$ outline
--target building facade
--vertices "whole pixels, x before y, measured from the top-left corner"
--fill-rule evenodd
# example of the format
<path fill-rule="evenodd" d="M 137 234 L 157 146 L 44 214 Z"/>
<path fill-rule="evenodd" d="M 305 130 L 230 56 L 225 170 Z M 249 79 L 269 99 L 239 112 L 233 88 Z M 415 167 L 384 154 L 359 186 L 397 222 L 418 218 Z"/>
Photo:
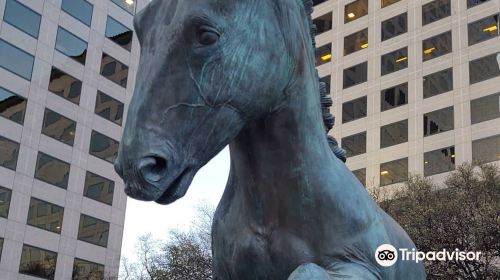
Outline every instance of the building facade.
<path fill-rule="evenodd" d="M 315 0 L 313 19 L 318 29 L 317 36 L 316 63 L 321 79 L 329 84 L 330 92 L 335 104 L 332 110 L 336 117 L 336 123 L 332 133 L 339 141 L 348 154 L 347 164 L 364 185 L 370 188 L 382 186 L 387 189 L 406 180 L 408 174 L 422 174 L 440 182 L 457 166 L 465 162 L 500 162 L 500 0 Z"/>
<path fill-rule="evenodd" d="M 112 163 L 121 137 L 124 112 L 133 92 L 139 49 L 137 40 L 133 32 L 133 15 L 149 1 L 125 0 L 0 0 L 0 253 L 0 279 L 88 279 L 115 278 L 118 273 L 126 204 L 123 182 L 114 171 Z"/>

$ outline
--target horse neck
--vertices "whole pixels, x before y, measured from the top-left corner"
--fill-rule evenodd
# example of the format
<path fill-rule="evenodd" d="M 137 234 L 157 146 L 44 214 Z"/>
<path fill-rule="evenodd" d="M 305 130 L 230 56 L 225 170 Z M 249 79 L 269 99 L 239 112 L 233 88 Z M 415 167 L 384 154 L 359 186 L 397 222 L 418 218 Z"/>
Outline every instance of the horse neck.
<path fill-rule="evenodd" d="M 231 175 L 229 188 L 244 211 L 263 223 L 268 223 L 276 220 L 276 215 L 291 216 L 282 211 L 288 211 L 308 206 L 307 200 L 314 200 L 316 196 L 325 194 L 324 189 L 332 187 L 327 181 L 331 182 L 331 172 L 341 163 L 333 154 L 327 142 L 322 120 L 317 89 L 316 80 L 310 79 L 303 86 L 298 88 L 293 92 L 288 92 L 290 97 L 284 105 L 279 110 L 260 120 L 248 124 L 230 146 L 231 158 Z"/>

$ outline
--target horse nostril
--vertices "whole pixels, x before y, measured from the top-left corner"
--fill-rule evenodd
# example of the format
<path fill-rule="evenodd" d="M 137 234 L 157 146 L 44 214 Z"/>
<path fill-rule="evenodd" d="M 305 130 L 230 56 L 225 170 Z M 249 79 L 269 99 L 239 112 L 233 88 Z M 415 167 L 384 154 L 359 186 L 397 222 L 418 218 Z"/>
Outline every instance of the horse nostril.
<path fill-rule="evenodd" d="M 155 182 L 159 181 L 166 175 L 167 167 L 167 162 L 164 158 L 156 156 L 147 156 L 149 157 L 142 158 L 139 163 L 139 169 L 144 179 L 150 182 Z"/>

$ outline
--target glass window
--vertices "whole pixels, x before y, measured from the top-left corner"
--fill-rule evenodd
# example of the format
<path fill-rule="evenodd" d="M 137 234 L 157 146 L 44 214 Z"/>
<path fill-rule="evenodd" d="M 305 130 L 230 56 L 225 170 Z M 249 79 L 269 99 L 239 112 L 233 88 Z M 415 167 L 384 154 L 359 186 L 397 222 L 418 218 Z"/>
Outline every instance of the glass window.
<path fill-rule="evenodd" d="M 20 144 L 11 140 L 8 139 L 1 136 L 0 137 L 0 166 L 13 170 L 15 170 L 17 165 L 18 156 L 19 152 Z"/>
<path fill-rule="evenodd" d="M 382 22 L 381 27 L 381 40 L 384 41 L 390 39 L 407 32 L 407 13 L 404 13 L 386 20 Z"/>
<path fill-rule="evenodd" d="M 424 40 L 422 44 L 423 48 L 423 61 L 427 61 L 440 56 L 450 53 L 452 50 L 452 35 L 451 31 L 448 31 L 432 37 Z"/>
<path fill-rule="evenodd" d="M 481 164 L 490 162 L 499 161 L 500 159 L 500 134 L 498 135 L 472 141 L 472 154 L 473 162 Z"/>
<path fill-rule="evenodd" d="M 365 96 L 345 103 L 343 103 L 342 112 L 342 122 L 345 123 L 358 119 L 363 118 L 367 116 L 367 97 Z"/>
<path fill-rule="evenodd" d="M 424 137 L 452 130 L 454 129 L 454 111 L 453 106 L 446 108 L 427 113 L 423 115 L 424 125 L 423 130 Z"/>
<path fill-rule="evenodd" d="M 14 26 L 20 30 L 26 33 L 35 38 L 38 38 L 40 26 L 41 18 L 40 14 L 37 13 L 32 10 L 19 2 L 15 0 L 7 0 L 6 3 L 4 15 L 4 21 Z"/>
<path fill-rule="evenodd" d="M 404 83 L 381 91 L 381 112 L 391 109 L 404 105 L 408 103 L 408 83 Z"/>
<path fill-rule="evenodd" d="M 436 0 L 427 4 L 422 7 L 422 25 L 426 25 L 439 20 L 447 17 L 451 15 L 451 5 L 450 0 Z"/>
<path fill-rule="evenodd" d="M 496 53 L 494 54 L 488 55 L 478 59 L 469 62 L 469 66 L 470 84 L 472 84 L 480 82 L 500 76 L 500 53 Z"/>
<path fill-rule="evenodd" d="M 452 67 L 447 69 L 443 70 L 423 77 L 423 94 L 424 98 L 428 98 L 434 96 L 453 90 L 453 71 Z"/>
<path fill-rule="evenodd" d="M 21 259 L 19 267 L 19 273 L 25 274 L 46 279 L 54 280 L 57 258 L 57 253 L 23 244 Z"/>
<path fill-rule="evenodd" d="M 19 124 L 23 124 L 26 110 L 27 103 L 26 99 L 4 88 L 0 87 L 0 116 L 4 117 Z"/>
<path fill-rule="evenodd" d="M 70 169 L 70 164 L 50 156 L 39 151 L 37 159 L 37 163 L 35 173 L 35 178 L 37 179 L 56 186 L 65 189 L 67 188 Z"/>
<path fill-rule="evenodd" d="M 408 176 L 408 158 L 400 159 L 393 161 L 380 164 L 380 186 L 384 186 L 397 183 L 403 182 L 407 180 Z"/>
<path fill-rule="evenodd" d="M 471 124 L 475 124 L 486 121 L 495 119 L 500 117 L 500 92 L 495 94 L 483 97 L 477 99 L 471 100 Z"/>
<path fill-rule="evenodd" d="M 347 137 L 342 138 L 341 147 L 345 150 L 347 154 L 346 155 L 347 157 L 351 157 L 359 155 L 366 153 L 366 132 L 362 132 L 362 133 L 355 134 Z"/>
<path fill-rule="evenodd" d="M 318 66 L 322 65 L 331 61 L 333 57 L 332 56 L 332 52 L 331 45 L 330 43 L 320 47 L 315 50 L 316 62 L 316 66 Z"/>
<path fill-rule="evenodd" d="M 490 16 L 474 22 L 468 24 L 468 45 L 471 46 L 478 43 L 500 36 L 500 31 L 499 18 L 500 14 L 496 14 L 491 16 Z"/>
<path fill-rule="evenodd" d="M 381 127 L 380 140 L 381 148 L 384 148 L 403 143 L 408 141 L 408 120 L 404 120 L 398 122 L 387 125 Z"/>
<path fill-rule="evenodd" d="M 92 131 L 90 147 L 90 154 L 109 162 L 113 164 L 117 154 L 118 150 L 119 142 L 104 135 L 96 131 Z"/>
<path fill-rule="evenodd" d="M 401 0 L 381 0 L 382 4 L 381 2 L 381 7 L 383 8 L 393 4 L 400 1 Z"/>
<path fill-rule="evenodd" d="M 109 230 L 109 223 L 87 215 L 81 214 L 79 225 L 78 240 L 84 241 L 93 244 L 104 247 L 107 247 L 108 238 Z"/>
<path fill-rule="evenodd" d="M 344 19 L 344 23 L 347 23 L 357 19 L 366 15 L 367 15 L 368 11 L 368 0 L 357 0 L 345 6 Z"/>
<path fill-rule="evenodd" d="M 130 51 L 132 42 L 133 32 L 122 24 L 116 20 L 109 16 L 108 15 L 105 35 L 106 37 L 124 48 Z"/>
<path fill-rule="evenodd" d="M 117 124 L 120 125 L 122 124 L 124 104 L 109 96 L 99 91 L 98 91 L 96 98 L 95 113 L 100 116 Z"/>
<path fill-rule="evenodd" d="M 107 54 L 103 53 L 102 57 L 100 73 L 105 77 L 123 87 L 127 87 L 128 70 L 128 66 L 120 62 Z"/>
<path fill-rule="evenodd" d="M 489 1 L 491 0 L 467 0 L 467 8 L 471 8 L 473 7 Z"/>
<path fill-rule="evenodd" d="M 313 22 L 316 27 L 316 35 L 318 35 L 327 31 L 331 30 L 333 26 L 332 25 L 332 14 L 331 12 L 314 19 Z"/>
<path fill-rule="evenodd" d="M 113 0 L 111 1 L 131 14 L 133 14 L 135 13 L 136 5 L 136 1 L 126 0 Z"/>
<path fill-rule="evenodd" d="M 368 48 L 368 28 L 359 31 L 345 37 L 344 40 L 344 55 L 347 55 L 355 52 L 360 50 Z"/>
<path fill-rule="evenodd" d="M 313 0 L 313 6 L 315 6 L 327 1 L 328 0 Z"/>
<path fill-rule="evenodd" d="M 104 279 L 104 267 L 103 265 L 75 258 L 73 267 L 72 280 L 93 280 Z"/>
<path fill-rule="evenodd" d="M 331 77 L 330 75 L 319 79 L 320 82 L 324 82 L 326 85 L 326 91 L 327 95 L 330 94 L 331 90 L 331 85 L 330 87 L 331 81 Z"/>
<path fill-rule="evenodd" d="M 4 239 L 2 238 L 0 238 L 0 261 L 1 259 L 3 249 Z"/>
<path fill-rule="evenodd" d="M 352 172 L 362 184 L 362 185 L 366 187 L 366 168 L 361 168 L 363 169 L 360 169 L 352 171 Z"/>
<path fill-rule="evenodd" d="M 0 40 L 0 67 L 17 75 L 28 80 L 31 80 L 34 61 L 34 57 L 28 53 L 23 51 L 11 44 L 1 39 Z"/>
<path fill-rule="evenodd" d="M 55 94 L 72 102 L 78 105 L 80 100 L 80 96 L 82 88 L 82 82 L 79 80 L 73 77 L 54 67 L 52 67 L 49 85 L 48 90 Z"/>
<path fill-rule="evenodd" d="M 11 190 L 3 187 L 0 187 L 0 217 L 7 218 L 8 216 L 10 205 L 11 198 L 12 192 Z"/>
<path fill-rule="evenodd" d="M 382 75 L 386 75 L 406 68 L 408 67 L 408 49 L 409 48 L 405 47 L 386 54 L 382 56 L 381 61 L 381 71 Z"/>
<path fill-rule="evenodd" d="M 113 200 L 114 186 L 114 182 L 110 180 L 87 171 L 84 189 L 84 196 L 107 204 L 112 205 Z"/>
<path fill-rule="evenodd" d="M 455 169 L 455 147 L 444 148 L 424 153 L 424 176 L 429 176 L 437 174 L 451 171 Z"/>
<path fill-rule="evenodd" d="M 356 65 L 346 69 L 344 69 L 343 74 L 343 88 L 346 89 L 353 86 L 366 82 L 367 80 L 368 69 L 367 68 L 368 64 L 367 62 L 363 62 L 363 63 Z"/>
<path fill-rule="evenodd" d="M 28 213 L 27 224 L 36 227 L 49 231 L 54 232 L 60 234 L 63 222 L 64 208 L 51 203 L 46 202 L 32 197 L 30 201 L 29 211 Z"/>
<path fill-rule="evenodd" d="M 49 109 L 45 109 L 45 113 L 44 118 L 42 129 L 42 133 L 46 135 L 71 146 L 73 146 L 75 136 L 76 126 L 76 122 L 57 113 Z"/>
<path fill-rule="evenodd" d="M 56 44 L 55 48 L 62 53 L 68 56 L 81 63 L 81 64 L 85 64 L 88 44 L 85 41 L 61 27 L 59 26 L 56 39 Z"/>
<path fill-rule="evenodd" d="M 74 17 L 81 22 L 88 26 L 91 26 L 93 8 L 92 4 L 91 4 L 85 0 L 63 0 L 62 3 L 62 10 Z"/>

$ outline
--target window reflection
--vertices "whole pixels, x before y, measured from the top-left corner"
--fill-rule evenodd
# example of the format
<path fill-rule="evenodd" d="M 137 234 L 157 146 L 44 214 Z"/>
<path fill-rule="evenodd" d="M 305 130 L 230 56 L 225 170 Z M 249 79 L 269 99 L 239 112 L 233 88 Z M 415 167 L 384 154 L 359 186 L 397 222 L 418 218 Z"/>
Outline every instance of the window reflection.
<path fill-rule="evenodd" d="M 316 66 L 318 66 L 322 65 L 331 61 L 333 57 L 332 58 L 332 54 L 331 43 L 324 45 L 316 49 L 315 53 L 316 59 Z"/>
<path fill-rule="evenodd" d="M 424 153 L 424 176 L 429 176 L 437 174 L 451 171 L 455 169 L 455 148 L 453 147 L 449 147 L 428 152 Z"/>
<path fill-rule="evenodd" d="M 345 103 L 343 103 L 342 114 L 342 122 L 345 123 L 358 119 L 363 118 L 367 116 L 367 96 L 365 96 Z"/>
<path fill-rule="evenodd" d="M 386 125 L 381 127 L 380 134 L 380 142 L 381 148 L 384 148 L 403 143 L 408 141 L 408 120 L 405 120 Z"/>
<path fill-rule="evenodd" d="M 382 56 L 381 61 L 381 75 L 385 75 L 404 69 L 408 67 L 408 51 L 407 47 L 405 47 L 386 54 Z"/>
<path fill-rule="evenodd" d="M 7 218 L 8 216 L 10 205 L 11 200 L 12 192 L 11 190 L 3 187 L 0 187 L 0 217 Z"/>
<path fill-rule="evenodd" d="M 27 245 L 23 245 L 21 257 L 21 261 L 19 267 L 19 273 L 25 274 L 46 279 L 54 280 L 57 258 L 57 253 L 42 249 Z"/>
<path fill-rule="evenodd" d="M 79 80 L 73 77 L 54 67 L 52 67 L 49 85 L 48 90 L 55 94 L 72 102 L 78 105 L 80 100 L 80 96 L 82 88 L 82 82 Z"/>
<path fill-rule="evenodd" d="M 498 93 L 476 99 L 471 100 L 471 123 L 474 124 L 495 119 L 500 117 L 500 92 Z"/>
<path fill-rule="evenodd" d="M 27 224 L 32 226 L 53 232 L 60 234 L 63 222 L 64 208 L 51 203 L 46 202 L 32 197 L 30 201 L 29 211 L 28 213 Z"/>
<path fill-rule="evenodd" d="M 347 137 L 342 138 L 341 147 L 345 150 L 347 154 L 346 155 L 347 157 L 351 157 L 359 155 L 366 153 L 366 132 L 362 132 L 362 133 L 355 134 Z"/>
<path fill-rule="evenodd" d="M 367 68 L 368 64 L 367 62 L 363 62 L 363 63 L 353 66 L 344 70 L 343 75 L 343 87 L 344 89 L 363 83 L 367 81 L 367 74 L 368 69 Z"/>
<path fill-rule="evenodd" d="M 500 53 L 495 53 L 469 62 L 469 66 L 470 84 L 474 84 L 490 79 L 500 76 Z"/>
<path fill-rule="evenodd" d="M 400 159 L 393 161 L 380 164 L 380 185 L 383 186 L 403 182 L 407 180 L 408 176 L 408 158 Z"/>
<path fill-rule="evenodd" d="M 42 133 L 48 136 L 71 146 L 73 146 L 75 136 L 76 126 L 76 122 L 57 113 L 49 109 L 45 109 L 44 119 L 42 129 Z"/>
<path fill-rule="evenodd" d="M 85 182 L 84 191 L 84 196 L 107 204 L 112 206 L 113 198 L 114 186 L 114 182 L 110 180 L 87 171 Z"/>
<path fill-rule="evenodd" d="M 423 61 L 427 61 L 434 58 L 450 53 L 452 50 L 452 35 L 451 30 L 427 39 L 423 41 Z"/>
<path fill-rule="evenodd" d="M 98 91 L 96 98 L 95 113 L 100 116 L 117 124 L 121 126 L 123 116 L 124 104 L 109 96 L 99 91 Z"/>
<path fill-rule="evenodd" d="M 93 244 L 104 247 L 107 247 L 109 231 L 109 223 L 87 215 L 81 214 L 80 218 L 78 234 L 78 240 L 84 241 Z"/>
<path fill-rule="evenodd" d="M 27 103 L 26 99 L 4 88 L 0 87 L 0 116 L 4 117 L 19 124 L 23 124 L 26 110 Z"/>
<path fill-rule="evenodd" d="M 102 57 L 100 73 L 103 76 L 123 87 L 127 87 L 128 73 L 128 66 L 120 62 L 107 54 L 103 53 Z"/>
<path fill-rule="evenodd" d="M 18 156 L 19 154 L 20 144 L 4 137 L 0 136 L 0 166 L 13 170 L 15 170 L 17 165 Z"/>
<path fill-rule="evenodd" d="M 360 50 L 368 48 L 368 28 L 359 31 L 345 37 L 344 40 L 344 55 L 347 55 L 355 52 Z"/>
<path fill-rule="evenodd" d="M 443 70 L 423 77 L 423 94 L 424 98 L 428 98 L 434 96 L 453 90 L 453 68 L 449 68 L 444 70 Z"/>
<path fill-rule="evenodd" d="M 313 22 L 316 27 L 316 35 L 326 32 L 332 29 L 332 14 L 331 12 L 314 19 Z"/>
<path fill-rule="evenodd" d="M 381 33 L 382 41 L 384 41 L 390 39 L 407 32 L 407 13 L 404 13 L 399 15 L 392 18 L 386 20 L 382 22 L 381 27 Z"/>
<path fill-rule="evenodd" d="M 112 2 L 116 4 L 120 7 L 125 10 L 129 13 L 131 14 L 135 14 L 136 4 L 136 0 L 111 0 Z"/>
<path fill-rule="evenodd" d="M 7 0 L 5 6 L 4 16 L 3 20 L 8 23 L 14 26 L 20 30 L 35 38 L 38 38 L 40 26 L 41 18 L 40 14 L 35 12 L 26 6 L 15 0 Z"/>
<path fill-rule="evenodd" d="M 105 36 L 117 44 L 130 51 L 132 42 L 133 32 L 128 28 L 116 20 L 109 16 L 108 15 Z"/>
<path fill-rule="evenodd" d="M 93 8 L 92 4 L 91 4 L 85 0 L 63 0 L 62 3 L 62 10 L 69 14 L 81 22 L 88 26 L 91 26 Z"/>
<path fill-rule="evenodd" d="M 103 265 L 75 258 L 73 266 L 72 280 L 97 280 L 104 279 L 104 267 Z"/>
<path fill-rule="evenodd" d="M 467 0 L 467 8 L 471 8 L 484 3 L 489 1 L 491 0 Z"/>
<path fill-rule="evenodd" d="M 390 109 L 398 107 L 404 105 L 408 103 L 408 83 L 404 83 L 381 91 L 381 110 L 382 112 Z"/>
<path fill-rule="evenodd" d="M 499 18 L 500 14 L 496 14 L 491 16 L 490 16 L 474 22 L 468 24 L 468 45 L 471 46 L 478 43 L 500 36 L 500 31 Z"/>
<path fill-rule="evenodd" d="M 82 64 L 85 64 L 88 44 L 85 41 L 61 27 L 59 26 L 56 39 L 56 44 L 55 48 L 62 53 L 72 58 Z"/>
<path fill-rule="evenodd" d="M 451 4 L 450 0 L 436 0 L 422 6 L 422 25 L 426 25 L 439 20 L 447 17 L 451 15 Z"/>
<path fill-rule="evenodd" d="M 36 167 L 35 174 L 35 178 L 42 181 L 64 189 L 67 188 L 70 169 L 70 164 L 50 156 L 44 153 L 40 152 L 38 154 Z"/>
<path fill-rule="evenodd" d="M 113 164 L 117 154 L 118 150 L 119 142 L 104 135 L 96 131 L 92 131 L 90 147 L 89 153 L 99 158 L 109 162 Z"/>
<path fill-rule="evenodd" d="M 1 39 L 0 40 L 0 66 L 6 70 L 11 72 L 27 80 L 31 80 L 34 62 L 34 57 L 28 53 Z"/>
<path fill-rule="evenodd" d="M 344 23 L 347 23 L 357 19 L 364 16 L 368 13 L 368 0 L 358 0 L 346 5 L 344 11 Z"/>
<path fill-rule="evenodd" d="M 393 4 L 402 0 L 381 0 L 381 7 L 383 8 Z"/>
<path fill-rule="evenodd" d="M 424 114 L 423 118 L 424 122 L 424 133 L 423 131 L 424 136 L 428 136 L 436 134 L 443 132 L 450 131 L 454 129 L 454 110 L 453 106 L 438 110 Z"/>
<path fill-rule="evenodd" d="M 361 183 L 362 185 L 366 187 L 366 168 L 361 168 L 363 169 L 360 169 L 352 171 L 352 172 Z"/>
<path fill-rule="evenodd" d="M 473 141 L 472 144 L 472 148 L 473 162 L 480 164 L 491 162 L 500 161 L 500 134 L 493 136 Z"/>

